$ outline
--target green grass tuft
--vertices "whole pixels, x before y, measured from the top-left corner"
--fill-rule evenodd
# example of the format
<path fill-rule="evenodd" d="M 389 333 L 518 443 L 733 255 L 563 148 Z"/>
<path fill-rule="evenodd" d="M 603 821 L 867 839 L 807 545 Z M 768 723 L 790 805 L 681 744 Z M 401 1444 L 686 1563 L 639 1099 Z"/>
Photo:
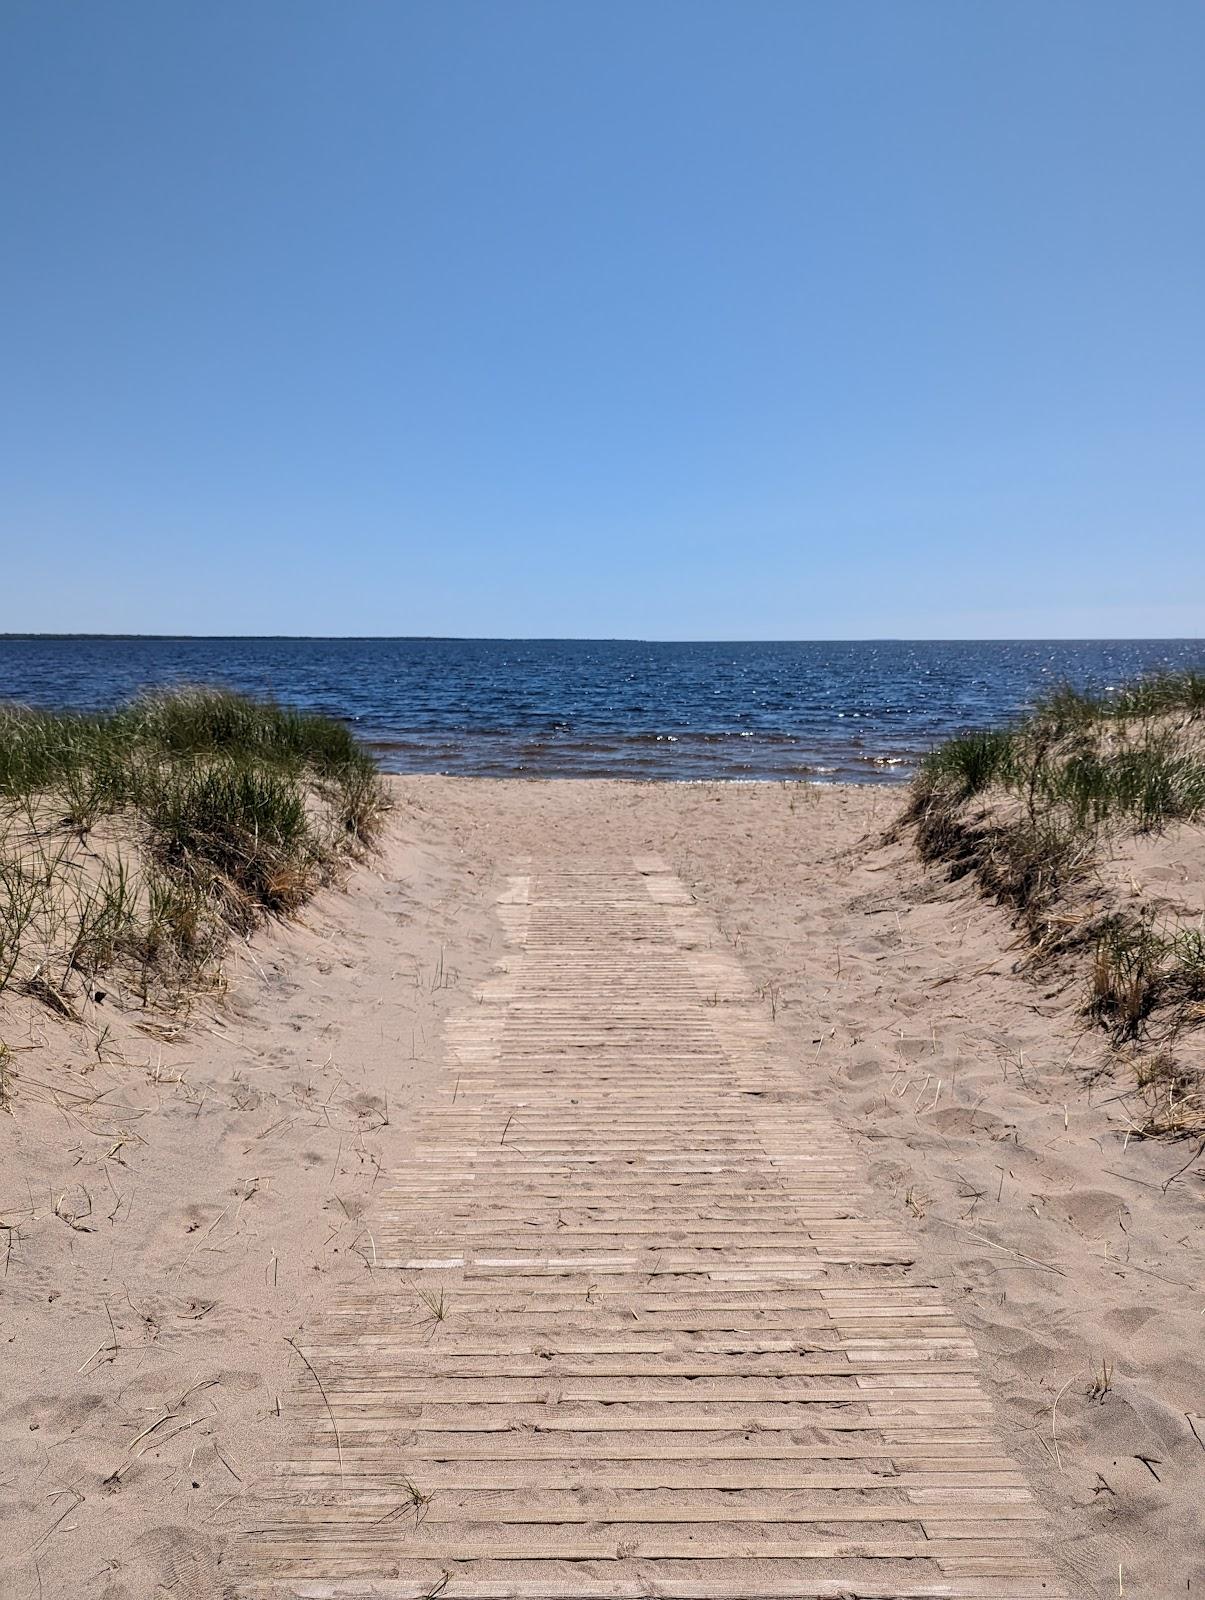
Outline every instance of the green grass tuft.
<path fill-rule="evenodd" d="M 930 752 L 922 763 L 914 791 L 913 807 L 957 807 L 992 788 L 1022 797 L 1031 816 L 1060 812 L 1070 825 L 1090 830 L 1111 820 L 1128 822 L 1144 830 L 1205 815 L 1205 755 L 1191 728 L 1205 685 L 1205 675 L 1185 673 L 1144 680 L 1106 700 L 1061 688 L 1040 702 L 1030 717 L 1010 728 L 973 731 L 950 740 Z"/>
<path fill-rule="evenodd" d="M 20 981 L 67 1014 L 71 987 L 116 970 L 129 976 L 144 1004 L 152 994 L 180 994 L 217 960 L 228 931 L 247 932 L 266 916 L 291 913 L 348 858 L 371 843 L 384 817 L 385 793 L 377 769 L 344 725 L 332 719 L 256 701 L 223 689 L 189 688 L 144 697 L 111 713 L 90 716 L 0 706 L 0 989 Z"/>
<path fill-rule="evenodd" d="M 995 782 L 1006 781 L 1013 771 L 1015 759 L 1013 735 L 1008 729 L 990 729 L 971 732 L 946 742 L 928 755 L 922 765 L 921 776 L 924 783 L 932 787 L 948 787 L 963 799 L 969 799 Z"/>
<path fill-rule="evenodd" d="M 242 926 L 252 926 L 259 908 L 278 914 L 295 909 L 310 893 L 320 871 L 324 851 L 308 820 L 304 791 L 291 775 L 246 759 L 167 768 L 168 780 L 156 786 L 143 812 L 151 829 L 155 853 L 173 876 L 228 891 L 232 920 Z"/>

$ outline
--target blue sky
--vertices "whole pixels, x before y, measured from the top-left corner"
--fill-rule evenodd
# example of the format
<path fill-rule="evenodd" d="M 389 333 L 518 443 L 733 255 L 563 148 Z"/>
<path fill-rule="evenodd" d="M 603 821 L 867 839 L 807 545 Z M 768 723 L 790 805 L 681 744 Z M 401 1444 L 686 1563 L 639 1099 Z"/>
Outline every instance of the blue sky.
<path fill-rule="evenodd" d="M 0 26 L 3 365 L 0 369 L 0 629 L 764 638 L 1199 635 L 1205 628 L 1205 5 L 1104 0 L 830 0 L 219 0 L 100 4 L 8 0 Z"/>

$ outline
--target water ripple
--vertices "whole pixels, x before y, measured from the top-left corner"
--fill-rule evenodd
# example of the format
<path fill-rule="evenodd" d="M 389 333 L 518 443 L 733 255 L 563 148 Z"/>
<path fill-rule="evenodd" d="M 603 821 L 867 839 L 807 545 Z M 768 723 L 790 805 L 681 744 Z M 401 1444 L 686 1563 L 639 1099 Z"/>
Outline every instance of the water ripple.
<path fill-rule="evenodd" d="M 62 638 L 0 637 L 0 699 L 87 709 L 104 707 L 153 685 L 213 681 L 346 719 L 388 770 L 502 776 L 854 780 L 893 783 L 909 776 L 919 754 L 953 731 L 1015 716 L 1042 691 L 1063 680 L 1098 689 L 1147 669 L 1205 665 L 1202 641 L 667 643 L 595 641 Z"/>

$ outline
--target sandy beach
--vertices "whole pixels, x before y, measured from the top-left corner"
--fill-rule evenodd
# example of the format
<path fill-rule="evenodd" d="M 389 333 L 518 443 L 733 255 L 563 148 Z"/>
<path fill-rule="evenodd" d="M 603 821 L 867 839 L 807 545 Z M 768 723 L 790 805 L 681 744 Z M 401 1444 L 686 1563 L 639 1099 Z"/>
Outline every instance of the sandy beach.
<path fill-rule="evenodd" d="M 347 1296 L 386 1295 L 390 1266 L 379 1219 L 415 1167 L 415 1132 L 455 1081 L 456 1043 L 512 960 L 515 877 L 573 875 L 585 862 L 657 860 L 746 997 L 742 1014 L 842 1143 L 869 1198 L 866 1226 L 907 1242 L 900 1283 L 930 1284 L 979 1352 L 976 1371 L 1017 1500 L 1035 1507 L 1034 1548 L 1056 1577 L 1015 1588 L 972 1563 L 947 1588 L 906 1586 L 906 1562 L 884 1564 L 881 1585 L 815 1593 L 1188 1595 L 1205 1582 L 1205 1244 L 1201 1163 L 1191 1143 L 1135 1138 L 1133 1112 L 1072 987 L 1023 975 L 1010 917 L 885 835 L 901 806 L 900 790 L 839 786 L 463 780 L 426 777 L 389 780 L 396 804 L 380 857 L 229 957 L 226 991 L 181 1026 L 146 1028 L 103 997 L 72 1023 L 27 998 L 5 997 L 11 1074 L 0 1131 L 5 1374 L 2 1592 L 140 1600 L 143 1596 L 277 1594 L 415 1595 L 396 1565 L 440 1527 L 439 1494 L 415 1479 L 415 1499 L 378 1533 L 383 1587 L 272 1585 L 256 1532 L 320 1491 L 289 1470 L 331 1408 L 312 1334 Z M 1171 835 L 1145 869 L 1197 891 L 1202 880 L 1199 829 Z M 447 1594 L 474 1592 L 458 1572 Z"/>
<path fill-rule="evenodd" d="M 1205 296 L 1205 5 L 718 1 L 18 4 L 4 12 L 6 462 L 0 578 L 0 1600 L 1205 1600 Z"/>

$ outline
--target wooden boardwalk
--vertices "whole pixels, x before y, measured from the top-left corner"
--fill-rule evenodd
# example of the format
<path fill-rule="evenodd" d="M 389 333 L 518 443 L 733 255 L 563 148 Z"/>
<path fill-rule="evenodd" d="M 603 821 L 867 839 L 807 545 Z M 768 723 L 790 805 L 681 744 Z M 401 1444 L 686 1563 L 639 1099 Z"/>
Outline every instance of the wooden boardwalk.
<path fill-rule="evenodd" d="M 710 922 L 656 857 L 514 877 L 501 907 L 513 959 L 449 1027 L 445 1089 L 423 1120 L 417 1159 L 395 1178 L 370 1222 L 377 1269 L 299 1341 L 322 1387 L 305 1372 L 292 1403 L 297 1448 L 259 1502 L 257 1526 L 241 1539 L 238 1595 L 334 1600 L 505 1600 L 636 1600 L 801 1600 L 824 1596 L 1022 1600 L 1063 1595 L 1047 1557 L 1049 1531 L 1018 1467 L 1000 1445 L 970 1339 L 917 1264 L 915 1240 L 879 1215 L 851 1146 L 807 1088 L 807 1064 L 778 1056 L 767 1010 Z"/>

